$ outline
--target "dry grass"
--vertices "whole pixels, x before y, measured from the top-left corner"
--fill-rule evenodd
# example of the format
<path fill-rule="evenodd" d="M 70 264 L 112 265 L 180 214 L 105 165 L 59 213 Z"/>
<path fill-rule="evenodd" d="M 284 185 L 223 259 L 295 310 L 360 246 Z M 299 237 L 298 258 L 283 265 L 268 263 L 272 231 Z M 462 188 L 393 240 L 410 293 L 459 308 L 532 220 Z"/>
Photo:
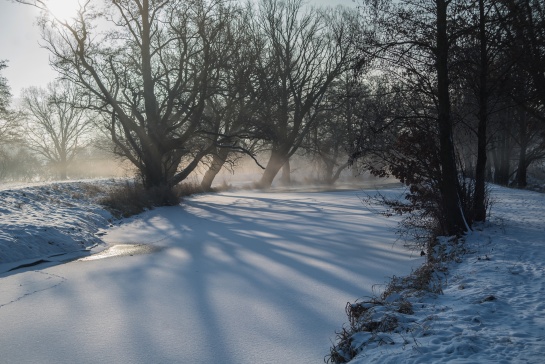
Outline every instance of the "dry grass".
<path fill-rule="evenodd" d="M 426 294 L 442 294 L 443 287 L 447 274 L 447 262 L 458 261 L 465 252 L 464 246 L 460 239 L 453 238 L 449 239 L 437 239 L 433 245 L 428 247 L 427 262 L 407 276 L 403 277 L 393 277 L 381 295 L 359 302 L 346 304 L 346 312 L 349 323 L 349 328 L 343 327 L 341 331 L 336 333 L 336 342 L 324 360 L 328 363 L 347 363 L 366 348 L 368 344 L 383 345 L 393 343 L 390 333 L 409 333 L 414 329 L 404 324 L 398 319 L 406 315 L 413 315 L 415 310 L 410 301 L 410 297 Z M 354 339 L 356 333 L 366 332 L 371 334 L 365 342 L 358 341 L 356 344 Z"/>
<path fill-rule="evenodd" d="M 395 341 L 387 334 L 399 331 L 400 322 L 399 318 L 405 315 L 413 315 L 413 308 L 411 303 L 400 296 L 396 296 L 393 300 L 388 297 L 383 298 L 375 297 L 362 301 L 354 303 L 347 303 L 345 309 L 349 322 L 349 328 L 343 327 L 341 331 L 336 333 L 336 345 L 330 348 L 330 353 L 325 359 L 326 363 L 346 363 L 353 359 L 356 355 L 363 351 L 368 344 L 373 343 L 377 345 L 384 345 L 391 344 Z M 369 338 L 362 342 L 357 342 L 354 339 L 356 333 L 363 333 L 361 332 L 370 333 Z"/>
<path fill-rule="evenodd" d="M 160 206 L 173 206 L 179 204 L 182 198 L 191 195 L 202 192 L 200 185 L 193 183 L 184 183 L 171 188 L 167 186 L 160 186 L 145 190 L 142 184 L 132 181 L 125 182 L 110 188 L 105 197 L 98 202 L 104 205 L 116 218 L 129 217 Z"/>
<path fill-rule="evenodd" d="M 438 264 L 427 262 L 414 271 L 410 275 L 403 277 L 392 277 L 386 289 L 382 295 L 383 299 L 394 293 L 400 293 L 405 292 L 413 294 L 414 293 L 427 293 L 442 294 L 442 282 L 441 278 L 445 272 L 445 268 L 443 268 Z"/>
<path fill-rule="evenodd" d="M 103 193 L 104 193 L 104 189 L 101 185 L 97 184 L 89 183 L 82 183 L 82 187 L 83 191 L 86 197 L 93 198 L 97 197 L 98 196 Z"/>
<path fill-rule="evenodd" d="M 116 218 L 127 217 L 138 214 L 152 207 L 152 203 L 142 185 L 128 181 L 127 180 L 125 183 L 111 187 L 104 198 L 100 199 L 99 203 L 106 207 Z"/>

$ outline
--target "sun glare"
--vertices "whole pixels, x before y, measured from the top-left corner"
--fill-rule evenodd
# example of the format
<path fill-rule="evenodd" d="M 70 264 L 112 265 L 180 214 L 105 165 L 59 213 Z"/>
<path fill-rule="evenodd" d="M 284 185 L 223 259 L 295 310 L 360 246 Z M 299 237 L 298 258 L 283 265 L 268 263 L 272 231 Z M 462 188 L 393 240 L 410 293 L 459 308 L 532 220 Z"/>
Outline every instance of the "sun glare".
<path fill-rule="evenodd" d="M 60 20 L 67 20 L 75 16 L 79 5 L 77 0 L 49 0 L 46 2 L 49 12 L 56 18 Z"/>

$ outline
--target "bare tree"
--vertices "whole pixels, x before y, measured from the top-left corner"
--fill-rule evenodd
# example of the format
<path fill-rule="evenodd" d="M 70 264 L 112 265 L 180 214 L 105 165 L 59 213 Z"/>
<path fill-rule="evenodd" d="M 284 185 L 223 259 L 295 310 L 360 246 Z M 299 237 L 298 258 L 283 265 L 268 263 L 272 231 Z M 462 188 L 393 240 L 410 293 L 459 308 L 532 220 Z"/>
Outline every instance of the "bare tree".
<path fill-rule="evenodd" d="M 545 153 L 545 111 L 545 66 L 543 59 L 545 52 L 545 7 L 542 1 L 536 0 L 496 0 L 497 11 L 503 15 L 503 21 L 498 25 L 501 29 L 504 41 L 503 46 L 505 61 L 512 64 L 505 87 L 506 91 L 515 107 L 511 114 L 516 125 L 516 132 L 512 133 L 512 137 L 518 145 L 518 165 L 516 169 L 516 182 L 521 188 L 527 185 L 526 179 L 527 169 L 531 163 L 544 157 Z M 502 173 L 503 183 L 509 183 L 509 173 Z"/>
<path fill-rule="evenodd" d="M 317 163 L 319 182 L 332 185 L 337 181 L 344 170 L 349 167 L 349 152 L 352 152 L 350 145 L 354 137 L 354 133 L 362 118 L 362 106 L 367 100 L 364 93 L 365 88 L 360 80 L 356 80 L 351 72 L 347 72 L 332 83 L 324 98 L 324 109 L 317 118 L 302 146 L 308 156 Z"/>
<path fill-rule="evenodd" d="M 517 108 L 515 116 L 515 122 L 518 129 L 514 139 L 517 141 L 519 152 L 515 179 L 517 186 L 522 188 L 527 186 L 527 171 L 530 164 L 538 160 L 543 160 L 545 157 L 545 126 L 543 122 L 522 108 Z"/>
<path fill-rule="evenodd" d="M 53 66 L 63 77 L 73 81 L 86 92 L 89 106 L 102 113 L 106 121 L 103 125 L 109 132 L 119 154 L 131 161 L 139 170 L 145 187 L 149 189 L 163 186 L 169 188 L 184 180 L 216 144 L 207 133 L 209 125 L 204 117 L 206 101 L 215 93 L 220 70 L 227 58 L 234 55 L 229 43 L 230 36 L 227 24 L 235 15 L 236 9 L 223 0 L 168 1 L 150 0 L 127 0 L 107 1 L 103 9 L 94 8 L 94 1 L 83 1 L 77 16 L 71 20 L 63 20 L 46 17 L 41 21 L 45 46 L 50 52 Z M 46 10 L 46 2 L 40 0 L 25 1 Z"/>
<path fill-rule="evenodd" d="M 511 57 L 516 61 L 517 68 L 526 73 L 527 78 L 531 85 L 532 92 L 530 96 L 537 101 L 539 110 L 545 106 L 545 65 L 543 61 L 543 57 L 545 53 L 545 6 L 541 0 L 498 0 L 498 7 L 505 13 L 505 18 L 501 25 L 505 37 L 508 41 L 507 47 L 511 53 Z"/>
<path fill-rule="evenodd" d="M 441 185 L 440 190 L 442 198 L 443 211 L 445 218 L 445 231 L 449 234 L 456 234 L 465 231 L 467 224 L 465 220 L 458 182 L 458 176 L 453 139 L 453 123 L 451 113 L 451 102 L 449 90 L 449 53 L 452 40 L 449 36 L 448 23 L 448 19 L 450 0 L 436 0 L 435 16 L 436 24 L 436 30 L 435 43 L 432 48 L 436 64 L 435 66 L 437 74 L 437 103 L 438 115 L 437 120 L 438 124 L 440 151 L 441 173 Z"/>
<path fill-rule="evenodd" d="M 477 136 L 478 140 L 477 155 L 477 159 L 475 171 L 475 189 L 473 205 L 474 221 L 483 221 L 486 219 L 485 184 L 485 178 L 487 155 L 487 135 L 489 92 L 489 61 L 490 57 L 489 50 L 489 38 L 487 33 L 488 13 L 484 0 L 478 0 L 478 9 L 479 13 L 478 20 L 479 57 L 478 68 L 479 79 L 478 96 L 479 103 Z"/>
<path fill-rule="evenodd" d="M 67 168 L 74 160 L 77 154 L 87 143 L 91 124 L 87 113 L 82 109 L 77 107 L 81 96 L 77 91 L 75 87 L 67 82 L 57 82 L 48 84 L 46 89 L 33 87 L 23 90 L 22 102 L 23 112 L 26 116 L 26 122 L 24 129 L 27 146 L 47 160 L 57 171 L 59 179 L 63 180 L 67 179 Z"/>
<path fill-rule="evenodd" d="M 496 0 L 478 0 L 480 1 L 455 4 L 460 7 L 457 12 L 459 19 L 465 19 L 466 26 L 458 26 L 456 37 L 452 37 L 449 70 L 453 80 L 450 84 L 453 102 L 452 113 L 457 122 L 455 133 L 458 138 L 457 150 L 463 172 L 474 179 L 474 188 L 469 220 L 482 221 L 486 220 L 487 206 L 487 195 L 485 187 L 487 160 L 489 141 L 488 125 L 497 112 L 502 96 L 499 92 L 499 87 L 504 81 L 504 77 L 510 66 L 501 59 L 501 33 L 498 23 L 500 19 L 499 15 L 495 8 Z"/>
<path fill-rule="evenodd" d="M 10 109 L 11 95 L 9 86 L 6 78 L 0 75 L 0 179 L 5 179 L 12 175 L 14 165 L 12 152 L 8 147 L 12 148 L 12 145 L 20 140 L 20 119 L 19 114 Z M 0 71 L 7 66 L 5 61 L 0 61 Z"/>
<path fill-rule="evenodd" d="M 261 56 L 262 45 L 252 28 L 252 18 L 255 14 L 251 5 L 240 10 L 240 16 L 232 20 L 229 26 L 233 35 L 232 44 L 234 54 L 225 65 L 219 78 L 219 91 L 207 101 L 206 117 L 212 119 L 212 126 L 210 134 L 216 142 L 214 147 L 207 159 L 208 167 L 201 182 L 201 188 L 206 191 L 210 189 L 215 178 L 225 164 L 234 165 L 242 155 L 248 155 L 255 159 L 255 152 L 258 139 L 254 129 L 256 123 L 255 114 L 261 102 L 258 95 L 255 91 L 255 81 L 257 60 Z"/>
<path fill-rule="evenodd" d="M 466 213 L 461 192 L 453 142 L 453 117 L 451 107 L 451 93 L 452 73 L 450 72 L 452 48 L 465 24 L 460 16 L 460 9 L 464 7 L 464 2 L 453 2 L 449 0 L 426 1 L 422 0 L 405 0 L 401 1 L 385 0 L 379 1 L 365 0 L 362 10 L 367 22 L 363 33 L 374 36 L 375 42 L 369 47 L 362 46 L 363 55 L 372 55 L 381 69 L 401 81 L 405 90 L 413 99 L 423 101 L 419 108 L 409 108 L 410 113 L 406 115 L 405 142 L 412 142 L 422 146 L 421 154 L 410 157 L 427 161 L 432 155 L 436 157 L 438 175 L 424 183 L 425 177 L 430 175 L 428 170 L 412 168 L 410 158 L 406 166 L 399 165 L 400 177 L 408 183 L 417 182 L 424 188 L 420 189 L 415 185 L 413 191 L 423 191 L 434 185 L 433 193 L 437 195 L 438 220 L 444 233 L 449 234 L 457 234 L 466 230 L 468 226 L 465 219 Z M 418 148 L 405 149 L 405 153 L 411 150 L 418 153 Z M 415 135 L 426 139 L 421 141 L 414 139 Z M 414 133 L 410 133 L 410 127 L 415 128 Z M 418 119 L 427 125 L 416 123 Z M 407 104 L 416 105 L 412 101 Z"/>
<path fill-rule="evenodd" d="M 283 166 L 288 166 L 284 171 L 289 172 L 289 159 L 301 145 L 321 110 L 322 102 L 325 93 L 335 79 L 348 69 L 353 59 L 353 48 L 345 38 L 356 20 L 348 11 L 338 10 L 327 12 L 310 8 L 304 9 L 302 0 L 263 0 L 260 4 L 257 28 L 262 35 L 265 44 L 264 53 L 260 60 L 258 77 L 259 87 L 264 101 L 260 116 L 261 122 L 260 130 L 264 139 L 270 146 L 270 156 L 263 175 L 259 183 L 262 188 L 270 187 L 274 178 Z"/>
<path fill-rule="evenodd" d="M 5 77 L 0 76 L 0 148 L 4 147 L 5 145 L 18 139 L 19 135 L 19 131 L 18 127 L 19 123 L 19 119 L 17 115 L 14 111 L 9 109 L 11 98 L 10 88 Z M 7 66 L 5 61 L 0 61 L 0 71 Z"/>

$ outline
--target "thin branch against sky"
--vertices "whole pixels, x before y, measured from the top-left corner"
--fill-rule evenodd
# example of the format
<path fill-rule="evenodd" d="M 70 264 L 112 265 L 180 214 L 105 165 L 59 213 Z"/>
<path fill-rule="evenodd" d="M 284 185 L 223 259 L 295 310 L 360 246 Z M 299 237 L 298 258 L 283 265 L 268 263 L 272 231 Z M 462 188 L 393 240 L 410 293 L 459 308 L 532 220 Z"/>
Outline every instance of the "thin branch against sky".
<path fill-rule="evenodd" d="M 49 65 L 49 53 L 39 45 L 41 41 L 39 26 L 35 23 L 40 11 L 36 8 L 16 3 L 10 0 L 1 0 L 0 7 L 0 49 L 0 60 L 7 60 L 8 67 L 2 71 L 3 76 L 7 78 L 13 97 L 18 98 L 22 89 L 31 86 L 44 86 L 55 78 L 56 74 Z M 325 6 L 342 5 L 352 7 L 356 4 L 353 0 L 308 0 L 308 5 Z M 52 0 L 58 3 L 65 2 L 69 4 L 76 4 L 75 0 Z M 55 6 L 58 13 L 63 6 Z"/>

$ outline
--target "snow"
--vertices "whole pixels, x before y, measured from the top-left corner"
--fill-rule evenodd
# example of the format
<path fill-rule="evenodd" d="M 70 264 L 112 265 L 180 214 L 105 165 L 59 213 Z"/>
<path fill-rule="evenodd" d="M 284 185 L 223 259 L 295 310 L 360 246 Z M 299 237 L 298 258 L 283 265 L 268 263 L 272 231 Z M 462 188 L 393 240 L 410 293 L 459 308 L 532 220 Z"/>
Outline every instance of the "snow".
<path fill-rule="evenodd" d="M 370 295 L 393 274 L 405 274 L 422 262 L 403 247 L 393 233 L 396 223 L 366 210 L 358 197 L 359 191 L 296 193 L 239 191 L 227 193 L 200 195 L 186 200 L 179 206 L 154 209 L 109 229 L 101 237 L 111 249 L 100 254 L 58 265 L 54 262 L 3 273 L 0 291 L 0 313 L 2 360 L 7 362 L 78 363 L 114 362 L 147 363 L 320 363 L 329 350 L 336 328 L 345 320 L 344 305 L 360 295 Z M 72 205 L 71 214 L 53 215 L 53 211 L 44 211 L 52 226 L 58 224 L 59 230 L 85 212 L 95 211 L 96 205 L 80 206 L 68 196 L 66 201 Z M 96 239 L 108 224 L 105 217 L 96 226 L 87 215 L 78 221 L 90 238 Z M 22 230 L 43 222 L 44 218 L 30 217 L 31 208 L 27 207 L 27 214 L 19 214 L 19 219 L 29 218 L 17 226 Z M 66 242 L 78 241 L 67 232 L 58 238 Z M 17 235 L 14 221 L 1 219 Z M 8 195 L 22 198 L 23 189 L 11 191 Z M 34 214 L 43 207 L 36 201 Z M 39 201 L 41 191 L 32 196 Z M 154 247 L 141 252 L 143 246 Z M 34 206 L 30 198 L 26 205 Z"/>
<path fill-rule="evenodd" d="M 24 187 L 12 185 L 4 185 L 0 190 L 0 228 L 0 272 L 5 272 L 19 265 L 28 264 L 43 259 L 57 260 L 61 257 L 66 258 L 66 253 L 78 253 L 83 254 L 102 241 L 95 234 L 99 233 L 99 229 L 107 227 L 111 216 L 98 205 L 90 203 L 85 196 L 92 187 L 91 182 L 75 182 L 71 183 L 35 184 L 30 187 Z M 103 185 L 111 182 L 102 181 Z"/>
<path fill-rule="evenodd" d="M 185 200 L 180 206 L 158 208 L 133 218 L 112 223 L 109 214 L 80 194 L 89 186 L 79 183 L 0 190 L 0 281 L 0 316 L 2 361 L 14 363 L 103 362 L 162 363 L 322 363 L 336 332 L 347 319 L 344 312 L 345 303 L 378 294 L 391 275 L 404 276 L 423 262 L 395 239 L 396 219 L 387 219 L 364 207 L 360 201 L 361 191 L 321 192 L 274 192 L 241 191 L 199 195 Z M 538 363 L 545 354 L 545 248 L 545 194 L 494 187 L 492 217 L 466 237 L 465 253 L 459 263 L 450 263 L 442 294 L 409 297 L 415 312 L 403 322 L 410 332 L 385 334 L 357 356 L 351 363 L 503 363 Z M 360 333 L 354 345 L 369 343 L 369 334 Z M 7 271 L 15 267 L 42 260 L 44 264 Z M 391 188 L 381 192 L 393 197 L 402 190 Z"/>
<path fill-rule="evenodd" d="M 349 363 L 356 364 L 373 362 L 392 363 L 540 363 L 545 355 L 545 194 L 497 187 L 492 187 L 493 202 L 492 215 L 488 222 L 476 227 L 466 238 L 465 248 L 468 252 L 461 257 L 462 263 L 451 262 L 442 295 L 410 298 L 415 314 L 410 316 L 413 323 L 406 325 L 408 332 L 390 335 L 391 345 L 370 346 Z"/>

